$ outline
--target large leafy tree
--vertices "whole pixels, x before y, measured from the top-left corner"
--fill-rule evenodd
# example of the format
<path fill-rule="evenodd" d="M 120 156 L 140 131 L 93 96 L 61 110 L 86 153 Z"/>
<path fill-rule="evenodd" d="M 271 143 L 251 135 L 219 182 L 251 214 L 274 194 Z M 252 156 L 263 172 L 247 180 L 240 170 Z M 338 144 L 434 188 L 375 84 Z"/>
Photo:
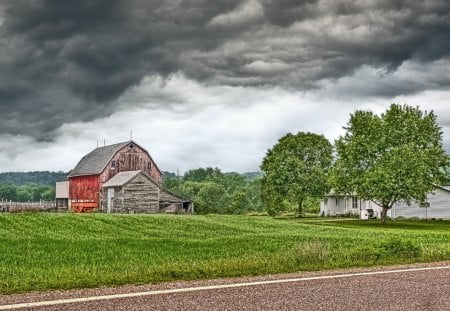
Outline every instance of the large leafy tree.
<path fill-rule="evenodd" d="M 415 200 L 422 202 L 430 191 L 447 180 L 447 175 L 445 169 L 449 163 L 449 158 L 442 147 L 442 132 L 436 121 L 436 115 L 432 112 L 424 112 L 417 108 L 409 106 L 393 104 L 384 114 L 377 115 L 370 111 L 357 111 L 351 115 L 346 130 L 346 134 L 336 141 L 337 158 L 332 176 L 333 186 L 339 191 L 345 193 L 356 192 L 361 198 L 372 201 L 382 207 L 382 222 L 386 222 L 386 214 L 397 201 L 410 201 Z"/>
<path fill-rule="evenodd" d="M 294 135 L 290 133 L 279 139 L 278 143 L 271 149 L 267 153 L 262 163 L 261 168 L 265 174 L 262 181 L 262 199 L 272 214 L 279 210 L 285 200 L 298 206 L 298 215 L 303 216 L 303 206 L 307 199 L 316 198 L 321 197 L 329 191 L 328 176 L 329 170 L 332 163 L 332 154 L 333 148 L 329 141 L 322 135 L 300 132 Z"/>

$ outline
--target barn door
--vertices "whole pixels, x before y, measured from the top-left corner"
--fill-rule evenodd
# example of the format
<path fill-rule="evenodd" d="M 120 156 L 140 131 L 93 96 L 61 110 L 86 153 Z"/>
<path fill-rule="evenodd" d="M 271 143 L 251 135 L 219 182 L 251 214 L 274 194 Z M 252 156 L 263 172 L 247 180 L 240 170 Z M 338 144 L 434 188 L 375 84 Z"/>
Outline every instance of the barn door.
<path fill-rule="evenodd" d="M 114 190 L 114 188 L 108 188 L 107 205 L 107 213 L 111 213 L 113 206 Z"/>

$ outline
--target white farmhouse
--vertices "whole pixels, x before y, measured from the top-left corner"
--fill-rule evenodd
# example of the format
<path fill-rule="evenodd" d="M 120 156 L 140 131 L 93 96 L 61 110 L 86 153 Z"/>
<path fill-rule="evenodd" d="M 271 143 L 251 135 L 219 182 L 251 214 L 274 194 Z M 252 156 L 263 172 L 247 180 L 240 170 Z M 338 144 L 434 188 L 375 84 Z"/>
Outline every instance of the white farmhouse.
<path fill-rule="evenodd" d="M 450 219 L 450 187 L 444 187 L 438 186 L 435 190 L 428 194 L 425 202 L 412 202 L 408 204 L 404 202 L 397 202 L 392 209 L 388 211 L 388 217 L 394 218 L 399 217 L 411 218 L 412 217 L 423 218 Z M 380 218 L 381 214 L 381 207 L 374 202 L 358 198 L 357 194 L 349 195 L 343 195 L 332 191 L 326 196 L 325 196 L 321 202 L 319 216 L 332 216 L 355 215 L 365 219 L 373 217 Z"/>

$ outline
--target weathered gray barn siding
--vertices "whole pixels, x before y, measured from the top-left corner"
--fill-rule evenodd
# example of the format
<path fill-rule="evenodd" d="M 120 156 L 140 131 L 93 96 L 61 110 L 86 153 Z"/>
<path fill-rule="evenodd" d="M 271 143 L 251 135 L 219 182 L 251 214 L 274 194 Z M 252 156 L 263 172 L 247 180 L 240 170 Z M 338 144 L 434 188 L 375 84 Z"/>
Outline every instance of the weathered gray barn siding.
<path fill-rule="evenodd" d="M 186 212 L 188 211 L 184 211 L 182 198 L 179 197 L 175 195 L 164 189 L 160 189 L 160 198 L 159 207 L 160 211 L 165 212 L 172 212 L 176 213 L 181 212 Z"/>
<path fill-rule="evenodd" d="M 111 201 L 110 212 L 115 213 L 147 213 L 170 212 L 176 213 L 191 212 L 192 210 L 188 211 L 188 209 L 183 207 L 190 202 L 185 201 L 180 197 L 165 190 L 148 175 L 142 171 L 129 171 L 119 173 L 109 180 L 102 188 L 101 203 L 102 211 L 108 212 L 108 190 L 111 194 L 111 189 L 114 189 L 114 196 Z"/>
<path fill-rule="evenodd" d="M 132 212 L 137 213 L 157 213 L 159 210 L 159 187 L 141 172 L 139 172 L 129 180 L 123 185 L 119 185 L 112 183 L 103 187 L 102 192 L 102 210 L 107 212 L 108 196 L 108 188 L 114 188 L 114 197 L 112 200 L 111 213 L 128 213 Z"/>
<path fill-rule="evenodd" d="M 159 188 L 152 182 L 142 174 L 138 174 L 133 180 L 126 184 L 123 188 L 123 210 L 144 213 L 158 212 L 159 206 L 158 204 L 159 200 Z"/>

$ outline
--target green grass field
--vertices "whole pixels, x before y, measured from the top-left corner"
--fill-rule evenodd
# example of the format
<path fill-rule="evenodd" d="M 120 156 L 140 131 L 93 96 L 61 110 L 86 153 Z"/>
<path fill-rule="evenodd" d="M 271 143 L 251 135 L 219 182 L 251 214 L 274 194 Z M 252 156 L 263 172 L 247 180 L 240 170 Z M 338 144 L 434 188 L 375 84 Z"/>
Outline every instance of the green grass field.
<path fill-rule="evenodd" d="M 450 221 L 395 221 L 383 226 L 377 221 L 339 220 L 319 219 L 315 220 L 279 219 L 257 216 L 218 216 L 134 215 L 76 214 L 42 214 L 0 214 L 0 293 L 13 293 L 39 290 L 63 289 L 160 282 L 167 281 L 255 275 L 306 270 L 317 270 L 405 263 L 440 261 L 450 259 Z"/>

